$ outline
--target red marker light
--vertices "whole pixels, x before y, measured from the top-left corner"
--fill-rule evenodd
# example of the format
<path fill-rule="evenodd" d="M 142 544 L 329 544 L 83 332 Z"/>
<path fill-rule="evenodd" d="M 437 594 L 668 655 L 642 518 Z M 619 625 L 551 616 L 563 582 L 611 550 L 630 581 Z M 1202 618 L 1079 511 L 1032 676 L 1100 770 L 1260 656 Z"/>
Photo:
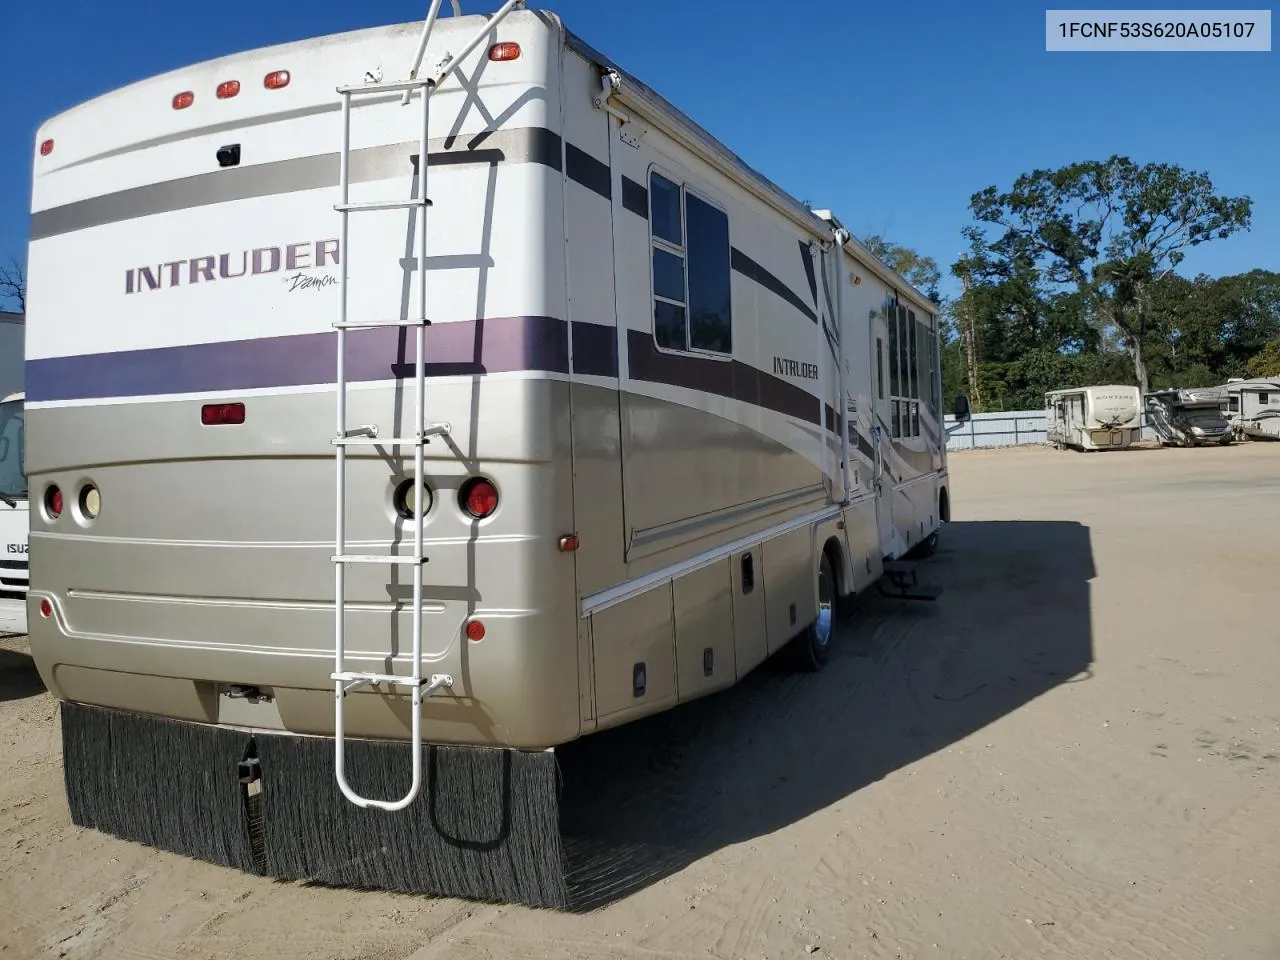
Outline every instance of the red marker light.
<path fill-rule="evenodd" d="M 579 539 L 577 535 L 566 535 L 559 538 L 558 548 L 562 552 L 571 552 L 576 551 L 579 547 Z"/>
<path fill-rule="evenodd" d="M 498 494 L 495 487 L 488 480 L 481 478 L 473 478 L 464 485 L 460 492 L 460 499 L 464 510 L 474 518 L 483 519 L 489 516 L 495 511 L 498 504 Z"/>
<path fill-rule="evenodd" d="M 482 621 L 476 620 L 472 620 L 467 623 L 465 631 L 468 640 L 475 642 L 479 642 L 485 637 L 486 629 Z"/>
<path fill-rule="evenodd" d="M 264 79 L 264 85 L 267 89 L 276 90 L 287 86 L 291 79 L 290 71 L 284 70 L 278 70 L 266 75 Z"/>
<path fill-rule="evenodd" d="M 184 109 L 192 105 L 194 101 L 194 93 L 190 91 L 184 91 L 174 96 L 172 103 L 173 109 L 178 110 Z"/>
<path fill-rule="evenodd" d="M 52 153 L 54 146 L 54 139 L 46 139 L 40 144 L 39 151 L 42 156 L 47 156 Z"/>
<path fill-rule="evenodd" d="M 217 99 L 228 99 L 236 96 L 240 91 L 240 82 L 236 80 L 222 82 L 217 88 L 216 93 Z"/>
<path fill-rule="evenodd" d="M 492 45 L 488 54 L 490 61 L 501 62 L 506 62 L 513 61 L 519 58 L 521 54 L 521 49 L 518 43 L 512 42 L 503 42 Z"/>
<path fill-rule="evenodd" d="M 60 516 L 64 506 L 63 499 L 63 495 L 59 487 L 52 485 L 46 490 L 45 499 L 45 506 L 47 512 L 51 519 L 56 519 Z"/>
<path fill-rule="evenodd" d="M 203 405 L 201 409 L 201 421 L 203 425 L 236 425 L 245 423 L 245 407 L 243 403 L 208 404 Z"/>
<path fill-rule="evenodd" d="M 42 618 L 47 619 L 51 618 L 53 611 L 51 602 L 46 598 L 43 597 L 39 605 L 39 611 Z"/>

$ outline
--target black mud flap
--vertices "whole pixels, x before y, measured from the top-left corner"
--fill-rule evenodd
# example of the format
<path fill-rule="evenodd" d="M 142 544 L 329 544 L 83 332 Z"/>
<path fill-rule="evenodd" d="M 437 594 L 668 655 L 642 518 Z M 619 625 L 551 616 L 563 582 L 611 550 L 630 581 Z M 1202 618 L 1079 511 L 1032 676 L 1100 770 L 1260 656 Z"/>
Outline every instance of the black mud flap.
<path fill-rule="evenodd" d="M 566 907 L 568 898 L 559 827 L 558 773 L 552 752 L 453 746 L 424 747 L 422 791 L 405 810 L 393 813 L 355 806 L 339 792 L 334 775 L 333 741 L 329 739 L 264 736 L 257 740 L 265 783 L 263 811 L 268 872 L 277 877 L 335 885 L 418 892 L 547 907 Z M 396 800 L 409 790 L 411 757 L 409 745 L 351 740 L 345 748 L 348 782 L 356 793 L 373 799 Z"/>
<path fill-rule="evenodd" d="M 568 907 L 569 898 L 559 821 L 559 774 L 553 752 L 455 746 L 424 747 L 422 791 L 406 809 L 395 813 L 357 807 L 343 796 L 335 783 L 332 739 L 249 733 L 65 702 L 61 703 L 66 791 L 75 824 L 175 853 L 279 879 L 559 908 Z M 348 741 L 347 780 L 361 796 L 397 800 L 410 786 L 411 757 L 408 744 Z"/>
<path fill-rule="evenodd" d="M 60 702 L 64 760 L 64 780 L 71 818 L 75 824 L 146 845 L 252 873 L 258 873 L 244 807 L 244 789 L 235 773 L 245 754 L 248 737 L 244 733 L 65 702 Z"/>

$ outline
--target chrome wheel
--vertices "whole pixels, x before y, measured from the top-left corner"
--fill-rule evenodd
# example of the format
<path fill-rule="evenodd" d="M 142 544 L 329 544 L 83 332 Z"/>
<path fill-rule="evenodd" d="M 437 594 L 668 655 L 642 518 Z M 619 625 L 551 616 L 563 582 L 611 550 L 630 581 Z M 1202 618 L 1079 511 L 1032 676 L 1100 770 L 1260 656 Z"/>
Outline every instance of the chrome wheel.
<path fill-rule="evenodd" d="M 813 630 L 815 644 L 821 648 L 828 647 L 833 627 L 834 615 L 834 582 L 828 553 L 824 551 L 820 563 L 818 575 L 818 611 Z"/>

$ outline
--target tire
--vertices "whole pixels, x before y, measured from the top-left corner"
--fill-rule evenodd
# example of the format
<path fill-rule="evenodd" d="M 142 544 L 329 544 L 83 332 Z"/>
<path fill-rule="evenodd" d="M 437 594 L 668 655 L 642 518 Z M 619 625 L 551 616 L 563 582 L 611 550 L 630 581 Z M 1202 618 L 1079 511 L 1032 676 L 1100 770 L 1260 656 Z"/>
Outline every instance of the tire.
<path fill-rule="evenodd" d="M 936 530 L 913 548 L 908 559 L 926 559 L 935 555 L 938 548 L 940 531 Z"/>
<path fill-rule="evenodd" d="M 818 614 L 814 621 L 800 634 L 794 638 L 791 644 L 791 660 L 796 668 L 808 672 L 820 671 L 829 660 L 836 619 L 837 585 L 829 553 L 823 550 L 817 570 Z"/>

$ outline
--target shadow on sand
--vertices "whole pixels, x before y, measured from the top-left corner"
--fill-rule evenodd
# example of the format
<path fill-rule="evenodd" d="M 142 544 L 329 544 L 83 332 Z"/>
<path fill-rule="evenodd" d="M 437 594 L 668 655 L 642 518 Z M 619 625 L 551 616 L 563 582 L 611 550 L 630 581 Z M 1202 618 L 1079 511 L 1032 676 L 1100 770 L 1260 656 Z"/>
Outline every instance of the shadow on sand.
<path fill-rule="evenodd" d="M 920 581 L 940 584 L 946 591 L 936 604 L 913 604 L 876 598 L 862 604 L 841 628 L 831 662 L 821 673 L 796 675 L 770 660 L 730 690 L 558 749 L 564 784 L 561 819 L 575 911 L 594 910 L 668 876 L 720 848 L 773 832 L 801 819 L 1007 715 L 1058 685 L 1091 677 L 1090 587 L 1094 569 L 1088 528 L 1074 522 L 953 522 L 945 527 L 938 554 L 920 566 Z"/>
<path fill-rule="evenodd" d="M 39 675 L 33 660 L 29 654 L 0 646 L 0 702 L 22 699 L 42 694 L 46 689 Z M 0 639 L 8 639 L 10 635 L 1 635 Z"/>

